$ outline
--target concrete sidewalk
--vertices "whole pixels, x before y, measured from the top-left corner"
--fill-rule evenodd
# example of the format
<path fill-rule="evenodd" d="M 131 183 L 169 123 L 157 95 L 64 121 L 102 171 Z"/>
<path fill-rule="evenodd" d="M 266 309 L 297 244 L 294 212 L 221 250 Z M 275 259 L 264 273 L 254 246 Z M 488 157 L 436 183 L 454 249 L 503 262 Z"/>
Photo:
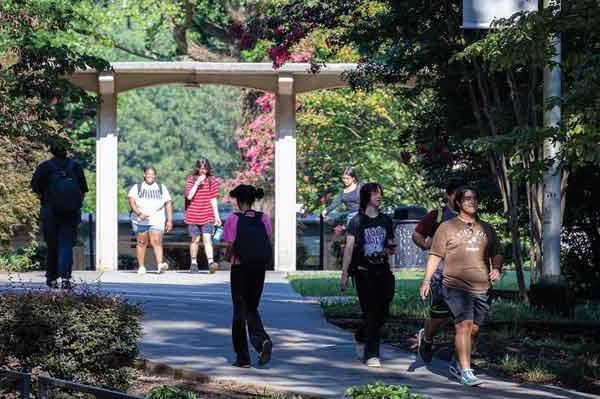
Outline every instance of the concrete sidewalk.
<path fill-rule="evenodd" d="M 382 349 L 382 369 L 368 369 L 355 358 L 352 334 L 324 322 L 317 301 L 303 298 L 294 292 L 281 273 L 269 272 L 261 306 L 261 314 L 266 328 L 274 343 L 273 361 L 264 368 L 239 369 L 230 366 L 234 359 L 230 335 L 231 309 L 228 272 L 219 272 L 214 275 L 171 272 L 162 275 L 152 274 L 141 276 L 126 272 L 105 273 L 79 272 L 74 277 L 92 284 L 99 283 L 102 290 L 119 294 L 142 303 L 146 314 L 143 320 L 144 336 L 141 346 L 142 357 L 151 361 L 194 371 L 216 379 L 227 379 L 254 385 L 326 397 L 341 397 L 346 387 L 381 381 L 394 384 L 409 384 L 415 392 L 433 399 L 460 398 L 536 399 L 549 398 L 587 398 L 600 397 L 548 386 L 533 386 L 512 383 L 482 375 L 485 385 L 479 388 L 466 388 L 447 378 L 447 363 L 437 360 L 427 367 L 412 354 L 386 345 Z M 43 284 L 42 273 L 29 273 L 12 280 L 22 281 L 28 286 Z M 0 273 L 0 289 L 6 289 L 7 275 Z"/>

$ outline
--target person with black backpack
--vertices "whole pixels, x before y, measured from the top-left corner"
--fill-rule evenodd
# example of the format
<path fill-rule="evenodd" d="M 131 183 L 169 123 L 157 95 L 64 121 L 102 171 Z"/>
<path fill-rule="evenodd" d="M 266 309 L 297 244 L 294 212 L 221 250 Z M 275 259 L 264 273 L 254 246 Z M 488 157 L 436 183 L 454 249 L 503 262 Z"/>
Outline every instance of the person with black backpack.
<path fill-rule="evenodd" d="M 340 285 L 342 290 L 347 289 L 349 278 L 352 277 L 356 288 L 363 316 L 362 326 L 355 333 L 357 354 L 368 367 L 381 367 L 379 348 L 380 342 L 380 331 L 389 314 L 389 307 L 395 292 L 395 279 L 390 267 L 389 256 L 393 254 L 394 248 L 394 239 L 393 224 L 390 217 L 382 213 L 379 209 L 383 196 L 383 189 L 378 183 L 367 183 L 360 188 L 360 212 L 351 219 L 348 226 L 343 261 L 343 267 Z"/>
<path fill-rule="evenodd" d="M 46 264 L 46 284 L 51 288 L 58 288 L 58 279 L 61 278 L 61 288 L 66 289 L 71 289 L 71 279 L 73 259 L 73 249 L 77 235 L 77 227 L 81 220 L 81 209 L 85 193 L 89 190 L 86 181 L 81 165 L 67 156 L 67 151 L 64 147 L 56 146 L 51 146 L 50 151 L 54 158 L 43 162 L 36 168 L 30 184 L 32 191 L 39 196 L 41 204 L 40 214 L 41 230 L 47 247 Z"/>
<path fill-rule="evenodd" d="M 236 201 L 239 211 L 229 216 L 225 222 L 223 240 L 230 245 L 225 256 L 232 264 L 230 277 L 233 308 L 232 337 L 236 359 L 233 366 L 246 368 L 252 366 L 248 347 L 246 325 L 250 338 L 251 344 L 259 354 L 259 365 L 264 365 L 270 361 L 272 349 L 272 342 L 263 325 L 258 309 L 264 285 L 266 268 L 273 262 L 273 249 L 271 244 L 272 226 L 269 218 L 266 214 L 252 209 L 254 202 L 264 196 L 263 190 L 250 185 L 239 185 L 229 193 L 230 197 Z"/>

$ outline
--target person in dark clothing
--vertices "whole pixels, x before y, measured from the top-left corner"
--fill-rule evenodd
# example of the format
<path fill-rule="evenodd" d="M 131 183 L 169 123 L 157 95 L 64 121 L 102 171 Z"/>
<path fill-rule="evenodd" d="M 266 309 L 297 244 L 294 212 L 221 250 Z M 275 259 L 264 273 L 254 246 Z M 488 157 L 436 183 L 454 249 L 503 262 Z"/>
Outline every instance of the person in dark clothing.
<path fill-rule="evenodd" d="M 52 288 L 58 288 L 58 278 L 61 278 L 61 285 L 63 289 L 70 289 L 73 258 L 73 249 L 76 239 L 78 225 L 81 219 L 81 208 L 84 196 L 88 189 L 83 170 L 79 164 L 67 156 L 67 149 L 53 145 L 50 149 L 53 158 L 42 163 L 36 168 L 30 184 L 32 191 L 39 196 L 41 204 L 40 214 L 41 230 L 47 247 L 46 272 L 46 284 Z"/>
<path fill-rule="evenodd" d="M 394 249 L 394 237 L 392 220 L 386 215 L 380 212 L 379 208 L 383 195 L 383 190 L 378 183 L 367 183 L 360 189 L 360 211 L 349 222 L 344 253 L 342 275 L 340 284 L 342 290 L 347 288 L 349 276 L 353 276 L 363 316 L 363 322 L 355 335 L 358 356 L 370 367 L 381 367 L 379 358 L 380 331 L 389 314 L 389 307 L 395 293 L 395 279 L 390 267 L 389 258 Z"/>
<path fill-rule="evenodd" d="M 331 204 L 322 211 L 322 216 L 325 217 L 331 212 L 343 204 L 348 212 L 348 216 L 347 220 L 350 221 L 354 215 L 358 214 L 360 197 L 359 193 L 360 191 L 360 182 L 357 174 L 352 167 L 345 168 L 342 176 L 343 188 L 335 198 Z"/>
<path fill-rule="evenodd" d="M 233 307 L 232 338 L 236 359 L 232 366 L 247 368 L 251 363 L 247 339 L 247 329 L 253 347 L 259 354 L 259 365 L 264 365 L 270 361 L 272 349 L 272 342 L 263 325 L 258 309 L 264 285 L 266 269 L 272 261 L 272 248 L 271 244 L 272 228 L 269 216 L 263 213 L 252 209 L 255 200 L 264 197 L 264 191 L 249 185 L 240 185 L 230 192 L 230 197 L 236 200 L 239 211 L 229 216 L 224 227 L 223 240 L 230 245 L 225 256 L 232 264 L 230 278 Z"/>

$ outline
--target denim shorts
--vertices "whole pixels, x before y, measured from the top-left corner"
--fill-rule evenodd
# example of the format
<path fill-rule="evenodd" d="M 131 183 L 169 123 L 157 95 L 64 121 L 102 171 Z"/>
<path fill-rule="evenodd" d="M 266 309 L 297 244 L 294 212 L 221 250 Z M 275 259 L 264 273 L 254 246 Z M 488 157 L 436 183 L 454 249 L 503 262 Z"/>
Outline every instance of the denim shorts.
<path fill-rule="evenodd" d="M 443 292 L 445 301 L 454 319 L 454 323 L 457 324 L 466 320 L 470 320 L 479 326 L 483 325 L 487 316 L 490 307 L 488 294 L 478 294 L 443 286 Z"/>
<path fill-rule="evenodd" d="M 193 224 L 189 224 L 188 227 L 188 232 L 191 237 L 203 234 L 214 234 L 214 223 L 208 223 L 201 225 Z"/>
<path fill-rule="evenodd" d="M 135 235 L 136 234 L 141 234 L 150 232 L 154 231 L 155 232 L 163 232 L 164 234 L 165 227 L 161 225 L 139 225 L 135 223 L 132 223 L 132 229 Z"/>

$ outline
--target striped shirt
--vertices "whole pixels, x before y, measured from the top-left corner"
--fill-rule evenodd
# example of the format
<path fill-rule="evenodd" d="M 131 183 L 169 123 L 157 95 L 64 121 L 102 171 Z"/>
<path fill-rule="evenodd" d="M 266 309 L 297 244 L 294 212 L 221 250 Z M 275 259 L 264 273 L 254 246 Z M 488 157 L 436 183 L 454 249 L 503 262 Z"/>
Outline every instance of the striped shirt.
<path fill-rule="evenodd" d="M 186 211 L 184 220 L 186 224 L 191 224 L 202 225 L 215 222 L 215 216 L 210 201 L 214 198 L 218 198 L 219 192 L 219 181 L 216 177 L 212 176 L 200 183 L 194 196 L 190 202 Z M 186 185 L 184 195 L 187 197 L 193 186 L 197 176 L 187 176 Z"/>

